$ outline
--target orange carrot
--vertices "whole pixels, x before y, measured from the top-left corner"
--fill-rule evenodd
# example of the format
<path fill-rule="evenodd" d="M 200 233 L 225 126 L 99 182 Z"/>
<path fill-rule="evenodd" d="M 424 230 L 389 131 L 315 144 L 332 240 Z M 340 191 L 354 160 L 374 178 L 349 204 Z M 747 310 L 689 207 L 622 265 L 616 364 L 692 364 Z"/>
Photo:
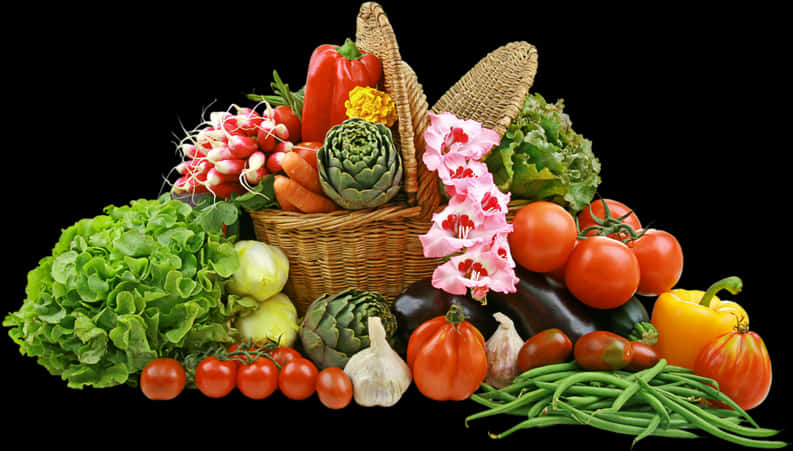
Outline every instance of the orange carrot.
<path fill-rule="evenodd" d="M 334 211 L 339 208 L 332 200 L 324 195 L 313 192 L 309 190 L 295 180 L 283 175 L 276 175 L 273 186 L 277 200 L 283 206 L 282 200 L 288 205 L 292 206 L 303 213 L 317 213 Z"/>
<path fill-rule="evenodd" d="M 303 158 L 297 152 L 287 152 L 283 157 L 281 162 L 282 168 L 288 177 L 297 182 L 305 188 L 316 193 L 324 195 L 319 179 L 318 172 Z"/>

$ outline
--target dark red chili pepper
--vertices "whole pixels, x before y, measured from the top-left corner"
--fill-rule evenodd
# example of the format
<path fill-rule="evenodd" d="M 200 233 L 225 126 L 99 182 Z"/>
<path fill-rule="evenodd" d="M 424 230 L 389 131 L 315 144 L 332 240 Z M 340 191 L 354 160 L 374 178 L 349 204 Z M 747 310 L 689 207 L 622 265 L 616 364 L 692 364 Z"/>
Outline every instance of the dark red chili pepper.
<path fill-rule="evenodd" d="M 326 133 L 331 127 L 340 123 L 347 119 L 345 103 L 348 98 L 350 90 L 357 86 L 365 86 L 376 88 L 382 76 L 382 64 L 374 54 L 359 50 L 351 39 L 347 39 L 342 46 L 324 44 L 317 47 L 311 55 L 305 88 L 302 115 L 302 127 L 301 140 L 324 142 Z"/>

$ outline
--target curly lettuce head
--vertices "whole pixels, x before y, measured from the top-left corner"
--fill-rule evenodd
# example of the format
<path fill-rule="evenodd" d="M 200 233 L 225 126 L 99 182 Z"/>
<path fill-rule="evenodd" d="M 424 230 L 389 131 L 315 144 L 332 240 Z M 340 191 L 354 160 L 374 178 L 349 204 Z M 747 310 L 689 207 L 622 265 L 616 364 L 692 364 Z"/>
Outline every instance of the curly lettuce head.
<path fill-rule="evenodd" d="M 205 349 L 208 344 L 232 342 L 232 330 L 226 324 L 230 316 L 238 310 L 238 297 L 225 296 L 225 282 L 238 267 L 239 261 L 231 239 L 202 225 L 200 212 L 184 202 L 162 198 L 154 200 L 141 199 L 124 206 L 107 206 L 103 215 L 81 220 L 64 230 L 51 255 L 42 258 L 37 267 L 28 273 L 25 298 L 19 310 L 8 314 L 3 322 L 23 355 L 33 357 L 52 374 L 61 376 L 73 388 L 91 386 L 99 388 L 127 383 L 133 385 L 146 364 L 155 358 L 183 356 Z"/>
<path fill-rule="evenodd" d="M 580 211 L 593 199 L 600 181 L 600 161 L 593 155 L 591 141 L 573 131 L 570 119 L 563 111 L 563 100 L 558 100 L 555 104 L 547 103 L 540 94 L 529 94 L 525 99 L 520 113 L 508 128 L 499 145 L 490 152 L 485 160 L 496 183 L 503 192 L 512 192 L 512 199 L 546 200 L 558 203 L 573 213 Z"/>

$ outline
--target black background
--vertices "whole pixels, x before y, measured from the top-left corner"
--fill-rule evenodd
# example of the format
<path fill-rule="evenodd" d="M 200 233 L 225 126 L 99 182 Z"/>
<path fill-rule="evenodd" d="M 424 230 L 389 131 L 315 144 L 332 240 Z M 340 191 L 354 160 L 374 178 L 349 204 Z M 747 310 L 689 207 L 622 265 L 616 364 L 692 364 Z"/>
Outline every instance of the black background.
<path fill-rule="evenodd" d="M 736 275 L 744 279 L 744 291 L 735 297 L 748 311 L 753 329 L 765 339 L 774 365 L 774 381 L 768 400 L 750 413 L 763 425 L 787 430 L 780 437 L 790 441 L 789 295 L 788 185 L 790 160 L 787 70 L 782 68 L 780 12 L 762 7 L 693 10 L 690 5 L 618 8 L 580 7 L 561 1 L 555 6 L 518 2 L 382 2 L 397 35 L 403 59 L 415 69 L 430 104 L 490 50 L 512 41 L 527 41 L 539 49 L 539 67 L 532 90 L 552 101 L 563 97 L 575 130 L 593 141 L 593 149 L 602 164 L 600 195 L 628 203 L 645 223 L 675 233 L 685 252 L 685 268 L 679 287 L 701 290 L 722 277 Z M 50 250 L 64 227 L 100 213 L 103 206 L 161 194 L 168 172 L 179 160 L 174 142 L 201 120 L 203 111 L 247 104 L 243 93 L 268 91 L 273 68 L 295 89 L 304 83 L 309 54 L 318 45 L 354 37 L 359 1 L 314 3 L 294 2 L 186 4 L 169 11 L 162 5 L 119 4 L 101 8 L 60 7 L 7 13 L 7 23 L 19 22 L 21 32 L 4 31 L 4 115 L 5 257 L 3 313 L 16 310 L 24 298 L 25 275 Z M 211 438 L 228 446 L 308 445 L 355 446 L 419 445 L 443 441 L 454 447 L 468 444 L 505 447 L 599 445 L 628 450 L 631 438 L 579 426 L 522 431 L 498 443 L 487 437 L 514 424 L 511 418 L 474 422 L 466 429 L 462 419 L 480 408 L 471 402 L 443 403 L 427 401 L 412 388 L 398 405 L 389 409 L 352 407 L 336 412 L 323 408 L 316 397 L 298 403 L 279 396 L 255 403 L 238 395 L 212 401 L 193 391 L 170 402 L 154 403 L 132 388 L 73 390 L 18 351 L 9 338 L 2 342 L 6 418 L 1 422 L 4 435 L 53 444 L 75 443 L 93 447 L 121 444 L 202 444 Z M 693 441 L 647 438 L 639 448 L 694 447 L 729 449 L 729 444 L 708 438 Z"/>

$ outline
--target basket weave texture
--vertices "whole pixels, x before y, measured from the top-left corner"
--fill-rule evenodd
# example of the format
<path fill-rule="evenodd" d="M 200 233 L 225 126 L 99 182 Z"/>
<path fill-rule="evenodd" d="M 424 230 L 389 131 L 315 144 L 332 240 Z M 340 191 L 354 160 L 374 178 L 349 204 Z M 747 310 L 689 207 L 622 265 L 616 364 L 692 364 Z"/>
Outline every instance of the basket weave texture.
<path fill-rule="evenodd" d="M 383 69 L 383 88 L 394 99 L 399 117 L 391 132 L 403 158 L 404 176 L 400 194 L 391 202 L 376 208 L 352 211 L 340 210 L 329 213 L 305 214 L 273 209 L 249 211 L 257 239 L 281 248 L 290 260 L 290 276 L 284 289 L 302 316 L 310 303 L 323 294 L 337 292 L 349 287 L 378 292 L 391 301 L 412 283 L 430 276 L 442 259 L 425 258 L 418 236 L 427 232 L 431 224 L 432 214 L 440 210 L 445 202 L 439 190 L 437 175 L 423 165 L 424 131 L 428 124 L 429 109 L 426 97 L 413 69 L 402 59 L 393 29 L 381 6 L 373 1 L 362 4 L 357 18 L 356 43 L 360 49 L 374 54 L 380 59 Z M 513 43 L 499 49 L 487 56 L 445 94 L 431 110 L 452 112 L 462 118 L 478 120 L 503 135 L 506 127 L 517 114 L 536 72 L 536 51 L 527 43 Z"/>

